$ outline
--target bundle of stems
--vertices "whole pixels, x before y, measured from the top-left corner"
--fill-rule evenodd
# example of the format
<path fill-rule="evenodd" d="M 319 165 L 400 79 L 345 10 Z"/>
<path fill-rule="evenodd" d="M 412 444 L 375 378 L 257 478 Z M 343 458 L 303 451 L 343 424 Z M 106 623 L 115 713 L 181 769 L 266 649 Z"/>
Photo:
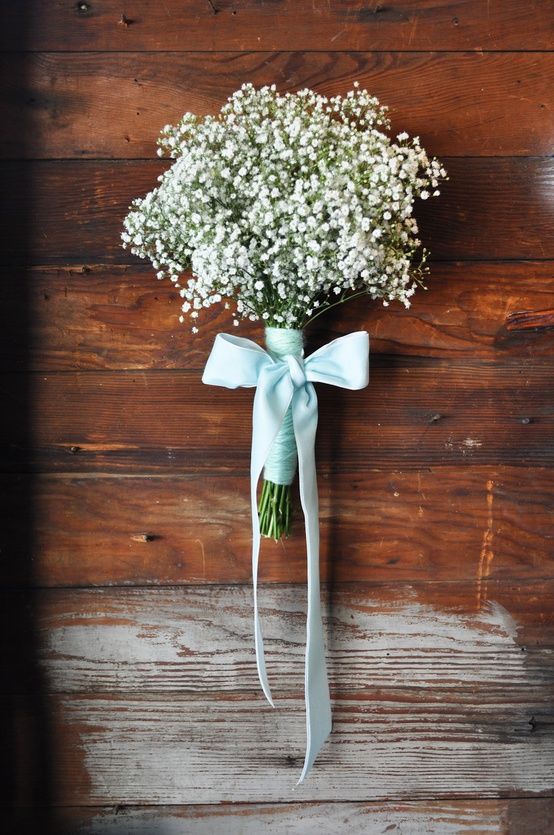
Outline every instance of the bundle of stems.
<path fill-rule="evenodd" d="M 277 484 L 264 479 L 258 506 L 261 536 L 274 539 L 278 541 L 281 537 L 290 535 L 292 519 L 292 504 L 291 485 Z"/>

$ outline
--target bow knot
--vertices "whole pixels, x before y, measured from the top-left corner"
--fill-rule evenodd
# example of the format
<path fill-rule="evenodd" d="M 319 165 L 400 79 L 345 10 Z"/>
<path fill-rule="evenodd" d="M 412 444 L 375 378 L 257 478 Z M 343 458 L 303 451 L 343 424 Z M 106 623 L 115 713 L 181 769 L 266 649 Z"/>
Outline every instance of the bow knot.
<path fill-rule="evenodd" d="M 331 713 L 320 599 L 318 503 L 315 458 L 315 441 L 318 413 L 316 395 L 313 382 L 321 382 L 349 389 L 361 389 L 367 385 L 369 372 L 369 341 L 367 332 L 361 331 L 333 340 L 305 359 L 289 354 L 278 360 L 273 359 L 265 350 L 250 340 L 226 334 L 218 334 L 203 374 L 202 382 L 229 388 L 256 387 L 254 400 L 251 461 L 251 502 L 253 535 L 252 558 L 255 644 L 258 674 L 262 688 L 270 704 L 274 707 L 267 678 L 262 634 L 258 611 L 257 582 L 260 541 L 260 531 L 257 507 L 257 485 L 274 441 L 290 407 L 297 448 L 300 496 L 305 519 L 307 555 L 308 584 L 307 640 L 305 666 L 305 687 L 307 744 L 304 764 L 299 783 L 303 781 L 331 730 Z"/>
<path fill-rule="evenodd" d="M 294 388 L 297 389 L 301 388 L 306 384 L 307 380 L 303 358 L 288 354 L 285 358 L 288 362 L 289 371 Z"/>

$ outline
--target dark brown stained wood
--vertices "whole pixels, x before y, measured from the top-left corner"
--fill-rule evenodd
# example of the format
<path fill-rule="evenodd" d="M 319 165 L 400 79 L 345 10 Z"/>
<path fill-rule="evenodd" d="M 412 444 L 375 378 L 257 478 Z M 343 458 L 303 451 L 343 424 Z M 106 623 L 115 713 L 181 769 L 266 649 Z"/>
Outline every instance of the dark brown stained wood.
<path fill-rule="evenodd" d="M 1 552 L 13 556 L 3 564 L 3 582 L 12 585 L 68 586 L 221 583 L 251 583 L 251 539 L 248 477 L 205 475 L 197 477 L 36 477 L 30 486 L 28 478 L 3 478 L 1 494 L 4 521 L 0 537 Z M 322 579 L 332 584 L 357 581 L 471 581 L 476 591 L 486 600 L 489 581 L 540 580 L 551 576 L 554 559 L 554 488 L 551 470 L 539 468 L 479 467 L 468 461 L 463 465 L 404 473 L 391 470 L 329 475 L 319 474 Z M 296 498 L 294 531 L 285 541 L 263 540 L 260 564 L 261 582 L 305 582 L 306 562 L 302 515 Z M 31 577 L 21 547 L 21 529 L 13 510 L 31 495 L 34 509 L 34 556 Z"/>
<path fill-rule="evenodd" d="M 494 53 L 394 53 L 318 52 L 174 54 L 65 53 L 0 55 L 0 73 L 7 82 L 6 106 L 2 109 L 5 127 L 0 145 L 0 156 L 5 158 L 98 157 L 138 158 L 155 157 L 157 136 L 164 125 L 177 122 L 186 110 L 201 114 L 217 112 L 226 98 L 246 80 L 258 86 L 276 82 L 281 91 L 310 87 L 326 95 L 344 94 L 356 79 L 389 107 L 394 135 L 402 130 L 420 136 L 428 153 L 449 156 L 551 155 L 553 148 L 554 122 L 554 54 L 538 52 L 518 55 Z"/>
<path fill-rule="evenodd" d="M 167 0 L 160 4 L 136 0 L 122 11 L 122 4 L 116 0 L 80 3 L 31 0 L 26 5 L 29 24 L 26 47 L 35 50 L 198 50 L 274 50 L 278 49 L 355 50 L 414 50 L 453 49 L 458 50 L 551 49 L 554 38 L 553 16 L 549 0 L 490 0 L 485 9 L 479 0 L 390 0 L 385 4 L 368 3 L 361 0 L 319 0 L 309 3 L 286 0 Z M 0 49 L 11 51 L 19 47 L 12 33 L 19 28 L 20 7 L 17 0 L 5 0 L 4 26 L 1 32 Z"/>
<path fill-rule="evenodd" d="M 490 582 L 490 600 L 478 600 L 474 584 L 364 585 L 357 583 L 323 594 L 328 671 L 332 696 L 402 687 L 449 690 L 453 698 L 471 687 L 506 699 L 510 692 L 518 702 L 517 689 L 554 687 L 554 582 L 523 584 Z M 255 692 L 258 686 L 254 647 L 251 588 L 243 586 L 218 586 L 183 589 L 94 591 L 48 591 L 34 597 L 39 662 L 49 693 L 217 693 L 232 696 L 239 692 Z M 306 589 L 298 585 L 265 587 L 260 590 L 260 612 L 269 680 L 275 696 L 302 691 L 304 681 Z M 15 692 L 34 692 L 32 675 L 7 629 L 2 629 L 2 655 L 12 671 L 20 668 Z M 2 618 L 6 626 L 29 603 L 29 594 L 1 593 Z M 3 693 L 14 692 L 13 680 L 3 682 Z"/>
<path fill-rule="evenodd" d="M 444 798 L 551 795 L 554 785 L 554 742 L 551 688 L 530 686 L 513 691 L 483 688 L 472 685 L 454 690 L 415 688 L 360 693 L 357 697 L 333 699 L 334 731 L 306 782 L 296 787 L 303 760 L 305 741 L 304 696 L 281 696 L 273 710 L 259 692 L 231 698 L 173 695 L 144 696 L 74 695 L 50 697 L 55 716 L 56 778 L 65 804 L 147 804 L 291 801 L 296 800 L 364 800 Z"/>
<path fill-rule="evenodd" d="M 550 835 L 554 827 L 554 799 L 545 797 L 480 800 L 424 801 L 393 803 L 363 803 L 349 802 L 315 803 L 241 804 L 146 808 L 136 807 L 93 809 L 84 808 L 67 810 L 64 817 L 68 826 L 79 824 L 79 835 L 142 835 L 158 827 L 160 831 L 182 835 L 191 831 L 198 835 L 226 835 L 240 831 L 241 835 L 259 835 L 261 828 L 272 835 L 290 835 L 298 826 L 302 826 L 302 835 L 334 835 L 346 831 L 351 835 L 381 835 L 388 831 L 400 833 L 437 833 L 453 835 L 475 835 L 480 832 L 489 835 L 519 835 L 524 832 L 528 835 Z"/>
<path fill-rule="evenodd" d="M 203 314 L 198 336 L 190 333 L 191 320 L 179 325 L 181 299 L 170 281 L 156 281 L 153 269 L 144 267 L 36 268 L 28 278 L 30 334 L 22 332 L 15 321 L 8 319 L 0 333 L 0 362 L 4 369 L 14 370 L 14 353 L 29 367 L 42 371 L 82 369 L 175 368 L 202 368 L 217 333 L 230 331 L 261 342 L 264 334 L 260 323 L 242 322 L 239 330 L 233 329 L 233 314 L 220 306 Z M 428 291 L 418 290 L 409 309 L 398 303 L 388 307 L 360 298 L 323 316 L 308 330 L 314 339 L 322 343 L 352 330 L 365 329 L 370 333 L 372 357 L 382 353 L 392 354 L 493 359 L 553 357 L 554 349 L 553 329 L 549 327 L 543 310 L 554 303 L 554 262 L 486 263 L 434 263 L 426 282 Z M 17 306 L 20 281 L 16 279 L 3 281 L 0 287 L 0 306 L 7 311 Z"/>
<path fill-rule="evenodd" d="M 508 331 L 539 330 L 554 327 L 554 309 L 546 310 L 524 311 L 517 313 L 509 314 L 506 320 L 506 327 Z"/>
<path fill-rule="evenodd" d="M 29 212 L 29 241 L 15 242 L 13 249 L 3 253 L 1 264 L 13 270 L 14 262 L 37 264 L 136 263 L 138 259 L 121 249 L 120 235 L 123 219 L 133 198 L 144 194 L 156 186 L 159 173 L 168 165 L 168 161 L 62 161 L 9 162 L 0 163 L 0 175 L 5 188 L 14 198 L 4 206 L 7 213 Z M 421 238 L 435 260 L 554 259 L 554 158 L 443 158 L 451 179 L 443 186 L 441 196 L 425 202 L 419 200 L 415 212 L 421 222 Z M 24 172 L 33 186 L 32 201 L 18 186 Z"/>
<path fill-rule="evenodd" d="M 318 385 L 319 408 L 318 455 L 322 471 L 362 472 L 372 467 L 405 467 L 411 469 L 429 466 L 459 464 L 509 464 L 550 466 L 554 464 L 552 391 L 554 367 L 549 363 L 490 365 L 476 362 L 386 357 L 374 357 L 369 388 L 352 392 L 329 386 Z M 13 404 L 30 393 L 35 407 L 31 418 L 32 448 L 15 409 L 6 414 L 1 437 L 4 471 L 38 471 L 87 472 L 107 470 L 131 473 L 246 473 L 249 467 L 252 390 L 232 390 L 202 384 L 200 371 L 162 371 L 76 372 L 24 375 L 0 375 L 0 389 L 8 392 Z"/>

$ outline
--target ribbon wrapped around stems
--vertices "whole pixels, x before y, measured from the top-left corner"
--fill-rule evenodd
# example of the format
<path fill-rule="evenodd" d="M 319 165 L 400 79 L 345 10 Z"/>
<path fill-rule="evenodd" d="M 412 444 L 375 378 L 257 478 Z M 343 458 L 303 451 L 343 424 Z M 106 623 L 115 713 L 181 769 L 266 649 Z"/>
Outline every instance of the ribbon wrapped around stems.
<path fill-rule="evenodd" d="M 358 331 L 334 340 L 304 359 L 303 354 L 274 357 L 251 340 L 220 333 L 216 338 L 202 377 L 203 383 L 231 388 L 256 387 L 253 410 L 251 466 L 252 552 L 255 644 L 258 674 L 263 691 L 270 704 L 274 707 L 266 671 L 262 631 L 259 618 L 257 586 L 260 545 L 260 530 L 257 505 L 257 486 L 264 466 L 290 406 L 298 455 L 299 487 L 305 522 L 307 555 L 308 603 L 306 635 L 305 686 L 307 741 L 304 765 L 297 784 L 303 782 L 331 729 L 331 712 L 320 598 L 318 501 L 315 456 L 315 441 L 318 417 L 317 398 L 313 382 L 319 382 L 354 390 L 367 387 L 369 376 L 369 339 L 366 331 Z"/>

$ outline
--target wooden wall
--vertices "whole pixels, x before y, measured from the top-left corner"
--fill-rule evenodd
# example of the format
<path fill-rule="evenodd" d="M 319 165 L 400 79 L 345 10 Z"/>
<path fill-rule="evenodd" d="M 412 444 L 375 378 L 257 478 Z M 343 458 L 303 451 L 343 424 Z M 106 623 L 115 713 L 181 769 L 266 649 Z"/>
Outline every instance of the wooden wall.
<path fill-rule="evenodd" d="M 3 400 L 2 527 L 3 761 L 11 775 L 1 783 L 17 831 L 79 832 L 88 835 L 167 833 L 550 833 L 554 831 L 554 484 L 554 157 L 554 6 L 549 0 L 389 0 L 385 3 L 335 0 L 26 0 L 3 0 L 0 44 L 4 95 L 0 149 L 3 227 L 0 354 Z M 410 310 L 358 303 L 321 319 L 312 344 L 364 327 L 372 336 L 371 387 L 356 393 L 322 390 L 318 450 L 322 512 L 322 567 L 335 730 L 307 782 L 295 789 L 304 751 L 303 675 L 305 568 L 301 523 L 287 542 L 263 544 L 261 599 L 275 712 L 258 689 L 253 650 L 247 488 L 251 394 L 204 387 L 200 375 L 215 333 L 231 327 L 226 313 L 213 314 L 196 338 L 179 324 L 176 292 L 120 247 L 120 226 L 130 200 L 152 188 L 164 165 L 154 155 L 159 129 L 188 110 L 211 113 L 245 80 L 291 90 L 307 85 L 327 94 L 347 91 L 356 78 L 390 106 L 394 127 L 418 134 L 429 151 L 440 155 L 451 177 L 440 199 L 418 209 L 425 243 L 433 252 L 432 277 Z"/>

